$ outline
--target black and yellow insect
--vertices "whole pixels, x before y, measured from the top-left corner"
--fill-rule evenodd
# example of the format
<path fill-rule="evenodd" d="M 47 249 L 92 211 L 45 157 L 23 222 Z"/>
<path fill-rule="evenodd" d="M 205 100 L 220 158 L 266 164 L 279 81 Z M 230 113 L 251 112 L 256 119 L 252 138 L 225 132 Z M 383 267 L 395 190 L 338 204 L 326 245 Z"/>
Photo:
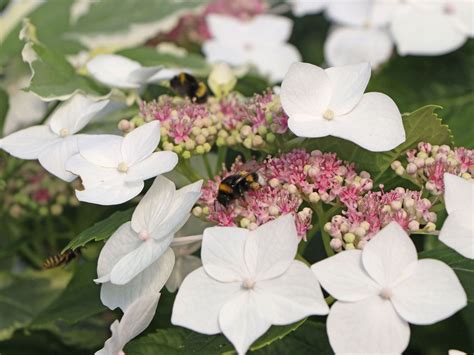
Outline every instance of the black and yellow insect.
<path fill-rule="evenodd" d="M 219 185 L 218 188 L 217 200 L 221 205 L 226 206 L 235 199 L 240 198 L 244 195 L 244 193 L 250 190 L 258 190 L 261 186 L 258 180 L 259 178 L 256 172 L 241 171 L 237 174 L 229 176 L 223 179 Z"/>
<path fill-rule="evenodd" d="M 63 253 L 60 253 L 50 257 L 45 260 L 42 265 L 44 269 L 50 269 L 58 267 L 64 265 L 66 265 L 81 253 L 72 250 L 68 250 Z"/>
<path fill-rule="evenodd" d="M 177 95 L 190 97 L 194 101 L 198 103 L 203 103 L 207 101 L 208 91 L 206 85 L 202 82 L 198 80 L 193 76 L 185 72 L 181 72 L 170 80 L 170 84 L 171 88 L 175 91 Z"/>

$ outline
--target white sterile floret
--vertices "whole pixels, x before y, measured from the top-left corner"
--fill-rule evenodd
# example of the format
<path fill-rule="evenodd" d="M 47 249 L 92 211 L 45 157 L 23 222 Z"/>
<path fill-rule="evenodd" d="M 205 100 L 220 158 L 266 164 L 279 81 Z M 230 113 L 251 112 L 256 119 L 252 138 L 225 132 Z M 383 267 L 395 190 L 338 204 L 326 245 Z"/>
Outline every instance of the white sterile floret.
<path fill-rule="evenodd" d="M 154 294 L 142 297 L 133 302 L 125 312 L 121 320 L 114 321 L 110 327 L 112 335 L 105 343 L 103 348 L 95 353 L 95 355 L 124 355 L 123 349 L 127 343 L 145 330 L 151 322 L 155 314 L 160 296 L 159 292 Z"/>
<path fill-rule="evenodd" d="M 112 88 L 129 89 L 137 89 L 148 82 L 148 80 L 164 68 L 162 66 L 148 67 L 142 67 L 140 63 L 123 56 L 111 54 L 103 54 L 95 57 L 87 63 L 87 69 L 91 76 L 96 80 Z"/>
<path fill-rule="evenodd" d="M 66 170 L 65 165 L 68 159 L 78 152 L 78 138 L 81 136 L 74 135 L 85 127 L 89 122 L 95 116 L 107 105 L 109 101 L 94 101 L 81 94 L 76 94 L 70 99 L 62 104 L 53 112 L 49 121 L 47 124 L 33 126 L 13 133 L 0 140 L 0 148 L 18 158 L 30 160 L 38 159 L 41 165 L 51 173 L 61 179 L 69 182 L 75 179 L 76 175 Z"/>
<path fill-rule="evenodd" d="M 405 132 L 401 115 L 394 101 L 385 94 L 374 92 L 364 94 L 371 74 L 371 69 L 368 63 L 329 68 L 325 70 L 312 64 L 302 63 L 294 63 L 286 75 L 281 87 L 281 100 L 283 108 L 289 117 L 288 126 L 295 135 L 302 137 L 322 137 L 330 135 L 349 140 L 370 151 L 386 151 L 394 148 L 405 141 Z"/>
<path fill-rule="evenodd" d="M 444 178 L 445 191 L 444 196 L 446 208 L 448 216 L 440 232 L 439 240 L 462 255 L 467 258 L 474 259 L 474 180 L 466 180 L 460 177 L 451 174 L 445 173 Z"/>
<path fill-rule="evenodd" d="M 172 271 L 175 259 L 174 254 L 170 247 L 175 233 L 182 227 L 189 217 L 191 209 L 201 194 L 202 180 L 177 190 L 173 182 L 159 175 L 155 180 L 152 186 L 140 202 L 134 212 L 131 221 L 124 224 L 108 239 L 99 256 L 97 272 L 98 276 L 97 283 L 102 283 L 101 298 L 103 304 L 112 309 L 119 307 L 124 310 L 139 297 L 148 294 L 155 294 L 160 291 L 168 279 Z"/>
<path fill-rule="evenodd" d="M 327 330 L 331 346 L 336 353 L 393 354 L 402 353 L 408 345 L 410 336 L 409 323 L 420 325 L 432 324 L 451 316 L 467 304 L 466 294 L 455 273 L 449 266 L 439 260 L 429 259 L 417 260 L 417 251 L 412 241 L 403 229 L 396 222 L 392 222 L 380 231 L 362 250 L 348 250 L 313 265 L 312 269 L 323 287 L 338 301 L 332 306 L 327 321 Z"/>
<path fill-rule="evenodd" d="M 327 315 L 328 309 L 317 280 L 305 264 L 294 259 L 299 241 L 294 219 L 291 215 L 286 215 L 262 225 L 253 231 L 244 228 L 226 227 L 216 227 L 208 228 L 204 231 L 201 255 L 203 266 L 188 275 L 179 289 L 173 308 L 172 323 L 205 334 L 223 333 L 235 347 L 239 354 L 244 354 L 255 340 L 267 331 L 271 325 L 283 325 L 293 323 L 310 315 Z"/>
<path fill-rule="evenodd" d="M 401 5 L 394 14 L 391 26 L 391 31 L 397 46 L 398 52 L 402 55 L 440 55 L 448 53 L 457 49 L 463 45 L 467 39 L 474 36 L 474 2 L 463 0 L 448 0 L 430 1 L 406 0 L 402 7 Z"/>
<path fill-rule="evenodd" d="M 208 60 L 213 63 L 220 62 L 226 62 L 235 66 L 250 64 L 255 66 L 263 75 L 267 75 L 273 81 L 281 81 L 289 67 L 293 62 L 301 60 L 301 56 L 295 47 L 287 43 L 292 31 L 292 21 L 288 18 L 272 15 L 258 15 L 247 21 L 240 20 L 233 17 L 221 15 L 209 15 L 206 19 L 212 38 L 204 43 L 203 50 Z"/>
<path fill-rule="evenodd" d="M 167 151 L 154 152 L 160 140 L 160 121 L 152 121 L 134 130 L 124 137 L 112 135 L 94 135 L 82 136 L 78 141 L 79 153 L 70 158 L 65 166 L 67 170 L 81 177 L 84 190 L 76 190 L 76 196 L 81 201 L 105 205 L 111 205 L 123 203 L 138 195 L 143 189 L 145 180 L 170 171 L 176 166 L 178 159 L 176 153 Z"/>

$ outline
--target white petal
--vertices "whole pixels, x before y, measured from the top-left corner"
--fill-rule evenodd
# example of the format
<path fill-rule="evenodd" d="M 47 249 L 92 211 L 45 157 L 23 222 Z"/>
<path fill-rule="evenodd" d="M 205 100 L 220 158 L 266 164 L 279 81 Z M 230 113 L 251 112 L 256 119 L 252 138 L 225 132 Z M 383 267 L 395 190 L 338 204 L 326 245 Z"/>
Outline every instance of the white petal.
<path fill-rule="evenodd" d="M 340 24 L 347 25 L 360 26 L 364 25 L 369 18 L 370 13 L 372 5 L 372 1 L 368 0 L 353 0 L 349 1 L 329 1 L 326 13 L 329 18 L 334 21 Z"/>
<path fill-rule="evenodd" d="M 297 234 L 294 217 L 290 214 L 288 214 L 266 223 L 260 226 L 255 230 L 250 232 L 245 245 L 245 260 L 251 276 L 258 280 L 272 279 L 281 275 L 287 270 L 292 263 L 297 252 L 298 244 L 300 240 Z"/>
<path fill-rule="evenodd" d="M 119 307 L 124 311 L 136 300 L 142 296 L 157 295 L 165 284 L 172 272 L 175 258 L 173 251 L 169 248 L 160 258 L 139 274 L 128 283 L 124 285 L 116 285 L 109 282 L 104 283 L 101 288 L 101 300 L 104 305 L 111 309 Z"/>
<path fill-rule="evenodd" d="M 345 115 L 336 117 L 328 123 L 332 124 L 332 135 L 349 140 L 368 150 L 376 152 L 390 150 L 396 147 L 405 141 L 406 137 L 401 115 L 396 105 L 392 99 L 385 94 L 373 92 L 364 94 L 361 101 L 352 111 Z"/>
<path fill-rule="evenodd" d="M 322 118 L 323 113 L 329 104 L 331 96 L 331 85 L 328 74 L 322 69 L 314 65 L 306 63 L 296 63 L 292 64 L 281 85 L 281 100 L 283 108 L 289 117 L 293 120 L 304 121 Z"/>
<path fill-rule="evenodd" d="M 293 14 L 298 17 L 310 14 L 315 14 L 321 12 L 326 6 L 328 2 L 327 0 L 315 0 L 311 1 L 303 0 L 291 0 L 290 2 L 292 5 Z"/>
<path fill-rule="evenodd" d="M 154 181 L 152 185 L 140 202 L 134 211 L 131 222 L 133 230 L 137 233 L 140 233 L 140 231 L 145 230 L 149 232 L 162 222 L 162 221 L 167 215 L 169 211 L 175 191 L 175 184 L 170 180 L 162 176 L 158 176 Z"/>
<path fill-rule="evenodd" d="M 70 172 L 81 177 L 82 183 L 86 189 L 96 187 L 105 183 L 123 181 L 123 175 L 115 168 L 105 168 L 94 164 L 85 159 L 81 154 L 75 154 L 67 160 L 65 165 L 65 169 Z"/>
<path fill-rule="evenodd" d="M 386 31 L 374 28 L 344 27 L 340 27 L 331 32 L 326 39 L 324 46 L 324 52 L 325 60 L 329 66 L 339 66 L 364 62 L 369 62 L 372 68 L 376 68 L 381 64 L 388 61 L 392 53 L 393 47 L 392 41 L 390 36 Z"/>
<path fill-rule="evenodd" d="M 143 160 L 135 164 L 129 168 L 125 181 L 130 181 L 145 180 L 159 175 L 170 171 L 177 165 L 178 161 L 178 157 L 176 153 L 168 151 L 161 151 L 153 153 L 149 156 Z"/>
<path fill-rule="evenodd" d="M 109 54 L 104 55 L 99 55 L 95 57 L 87 63 L 87 68 L 90 74 L 98 81 L 110 87 L 114 87 L 118 88 L 127 89 L 139 88 L 141 86 L 134 82 L 130 81 L 128 77 L 131 72 L 142 67 L 139 63 L 122 56 Z"/>
<path fill-rule="evenodd" d="M 262 14 L 254 17 L 248 23 L 249 27 L 248 31 L 249 39 L 253 42 L 264 44 L 275 43 L 283 43 L 289 40 L 292 31 L 293 23 L 289 18 L 270 14 Z"/>
<path fill-rule="evenodd" d="M 262 309 L 266 300 L 264 297 L 259 297 L 256 292 L 250 291 L 245 291 L 228 301 L 222 308 L 219 315 L 219 324 L 223 333 L 234 346 L 239 354 L 245 354 L 252 343 L 267 331 L 271 325 L 271 321 L 265 318 Z"/>
<path fill-rule="evenodd" d="M 465 212 L 455 211 L 448 216 L 443 225 L 439 235 L 439 240 L 465 257 L 470 259 L 474 259 L 474 218 L 471 211 L 471 214 Z"/>
<path fill-rule="evenodd" d="M 203 268 L 199 268 L 187 276 L 181 286 L 176 297 L 173 307 L 171 323 L 175 325 L 185 327 L 197 332 L 210 335 L 220 333 L 221 331 L 218 320 L 220 311 L 222 307 L 227 301 L 241 292 L 241 282 L 227 283 L 223 283 L 215 280 L 206 273 Z"/>
<path fill-rule="evenodd" d="M 151 296 L 145 296 L 135 301 L 124 314 L 120 322 L 117 319 L 111 326 L 112 336 L 104 343 L 104 348 L 95 353 L 97 355 L 112 355 L 119 354 L 127 343 L 146 329 L 151 322 L 156 311 L 156 309 L 160 295 L 159 293 Z"/>
<path fill-rule="evenodd" d="M 120 321 L 119 328 L 119 332 L 121 341 L 124 345 L 141 333 L 146 329 L 151 322 L 155 314 L 160 296 L 160 293 L 155 293 L 157 294 L 144 296 L 140 298 L 130 305 Z"/>
<path fill-rule="evenodd" d="M 371 73 L 370 63 L 363 63 L 326 69 L 326 72 L 330 79 L 332 90 L 332 96 L 328 108 L 332 110 L 335 115 L 344 115 L 353 109 L 360 101 L 363 95 L 369 81 Z"/>
<path fill-rule="evenodd" d="M 127 80 L 133 83 L 140 84 L 144 84 L 148 82 L 153 76 L 159 72 L 160 72 L 163 67 L 164 66 L 156 66 L 152 67 L 148 67 L 140 68 L 136 69 L 129 74 L 127 78 Z"/>
<path fill-rule="evenodd" d="M 213 227 L 204 229 L 201 256 L 204 268 L 209 275 L 217 280 L 224 282 L 242 281 L 244 277 L 248 276 L 248 270 L 245 263 L 244 254 L 245 243 L 250 232 L 246 229 L 233 227 Z"/>
<path fill-rule="evenodd" d="M 447 265 L 439 260 L 429 259 L 423 259 L 418 262 L 411 276 L 402 281 L 393 288 L 393 295 L 391 300 L 399 315 L 408 322 L 413 324 L 424 325 L 432 324 L 449 317 L 468 304 L 466 294 L 454 271 Z"/>
<path fill-rule="evenodd" d="M 80 154 L 88 161 L 98 166 L 116 168 L 123 160 L 121 152 L 121 145 L 124 138 L 116 135 L 81 135 L 78 141 Z"/>
<path fill-rule="evenodd" d="M 389 286 L 399 278 L 409 266 L 417 261 L 417 253 L 414 244 L 404 230 L 396 222 L 392 222 L 376 234 L 364 248 L 362 254 L 362 261 L 365 268 L 369 275 L 381 286 Z"/>
<path fill-rule="evenodd" d="M 195 256 L 189 255 L 185 255 L 183 256 L 177 257 L 176 262 L 167 282 L 166 283 L 166 287 L 168 291 L 174 293 L 180 286 L 185 278 L 193 271 L 202 266 L 201 258 Z"/>
<path fill-rule="evenodd" d="M 310 137 L 314 138 L 327 136 L 332 134 L 333 124 L 319 115 L 312 118 L 313 119 L 308 118 L 304 119 L 290 117 L 288 121 L 288 127 L 296 136 L 301 137 Z"/>
<path fill-rule="evenodd" d="M 89 187 L 82 191 L 76 190 L 76 196 L 80 201 L 103 205 L 115 205 L 124 203 L 137 196 L 142 190 L 144 186 L 144 181 L 139 181 L 127 183 L 123 182 L 97 185 Z"/>
<path fill-rule="evenodd" d="M 327 331 L 332 349 L 336 354 L 400 354 L 405 350 L 408 345 L 410 336 L 410 329 L 408 323 L 401 319 L 394 309 L 390 301 L 385 300 L 378 296 L 374 296 L 357 302 L 352 302 L 348 303 L 339 301 L 332 306 L 327 320 Z"/>
<path fill-rule="evenodd" d="M 456 17 L 463 23 L 465 33 L 470 37 L 474 37 L 474 3 L 471 1 L 458 0 L 458 1 L 449 4 L 456 8 L 455 13 Z"/>
<path fill-rule="evenodd" d="M 110 280 L 113 284 L 122 285 L 129 283 L 131 280 L 162 256 L 168 248 L 171 242 L 172 236 L 168 238 L 163 238 L 162 240 L 158 241 L 151 239 L 142 242 L 140 246 L 123 257 L 115 264 L 111 272 Z"/>
<path fill-rule="evenodd" d="M 348 250 L 314 264 L 311 268 L 324 289 L 335 298 L 339 300 L 349 302 L 358 301 L 374 295 L 378 294 L 380 288 L 370 277 L 365 270 L 362 264 L 362 252 L 359 250 Z"/>
<path fill-rule="evenodd" d="M 247 64 L 250 60 L 248 53 L 244 51 L 244 48 L 232 46 L 225 42 L 221 42 L 214 40 L 207 40 L 203 45 L 202 50 L 205 55 L 208 62 L 212 63 L 225 62 L 235 66 Z"/>
<path fill-rule="evenodd" d="M 160 122 L 156 120 L 145 124 L 134 130 L 126 135 L 122 142 L 121 151 L 124 162 L 130 167 L 150 156 L 157 147 L 160 140 Z"/>
<path fill-rule="evenodd" d="M 248 23 L 241 21 L 235 17 L 215 14 L 209 14 L 206 18 L 206 23 L 212 38 L 219 42 L 224 43 L 232 39 L 233 41 L 233 46 L 237 47 L 246 41 L 249 37 Z"/>
<path fill-rule="evenodd" d="M 274 325 L 284 325 L 293 323 L 311 315 L 323 315 L 328 314 L 329 310 L 316 277 L 306 265 L 298 261 L 293 261 L 288 270 L 282 275 L 276 278 L 270 280 L 258 281 L 254 290 L 265 298 L 264 306 L 261 310 L 265 317 Z"/>
<path fill-rule="evenodd" d="M 296 47 L 289 44 L 278 44 L 277 46 L 273 45 L 259 45 L 259 48 L 254 49 L 250 55 L 251 61 L 263 75 L 269 76 L 271 82 L 279 82 L 284 78 L 290 67 L 293 63 L 301 61 L 301 56 Z M 268 60 L 268 56 L 273 56 L 272 60 Z"/>
<path fill-rule="evenodd" d="M 398 52 L 402 55 L 410 54 L 413 55 L 440 55 L 448 53 L 457 49 L 463 45 L 467 38 L 466 34 L 456 28 L 449 16 L 435 12 L 425 12 L 413 6 L 407 6 L 396 13 L 392 22 L 391 31 L 397 46 Z"/>
<path fill-rule="evenodd" d="M 201 195 L 202 180 L 201 180 L 194 183 L 187 185 L 175 192 L 174 196 L 166 217 L 160 224 L 155 227 L 151 231 L 153 238 L 161 238 L 170 234 L 174 235 L 185 223 L 188 219 L 192 208 Z"/>
<path fill-rule="evenodd" d="M 55 133 L 50 130 L 49 126 L 33 126 L 13 133 L 0 140 L 0 149 L 4 150 L 13 156 L 22 159 L 37 159 L 41 152 L 42 152 L 49 146 L 57 141 L 58 137 Z"/>
<path fill-rule="evenodd" d="M 61 134 L 61 130 L 66 129 L 68 134 L 74 134 L 78 132 L 88 124 L 91 119 L 109 103 L 109 100 L 99 101 L 95 101 L 81 94 L 76 94 L 70 99 L 59 106 L 54 112 L 51 117 L 50 124 L 52 131 L 59 135 Z"/>
<path fill-rule="evenodd" d="M 70 182 L 76 179 L 76 175 L 71 173 L 65 169 L 66 161 L 78 152 L 77 136 L 68 136 L 68 137 L 59 139 L 53 144 L 46 148 L 38 157 L 40 163 L 47 171 L 65 181 Z"/>
<path fill-rule="evenodd" d="M 445 191 L 444 195 L 447 213 L 450 214 L 455 211 L 467 212 L 473 214 L 474 212 L 474 182 L 462 178 L 445 172 L 444 177 Z"/>

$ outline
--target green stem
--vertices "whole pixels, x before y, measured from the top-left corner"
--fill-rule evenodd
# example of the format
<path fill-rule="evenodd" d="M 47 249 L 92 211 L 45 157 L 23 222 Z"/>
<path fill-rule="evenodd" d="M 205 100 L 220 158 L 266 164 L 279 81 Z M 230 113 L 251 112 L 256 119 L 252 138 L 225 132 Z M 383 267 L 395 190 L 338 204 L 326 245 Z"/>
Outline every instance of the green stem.
<path fill-rule="evenodd" d="M 191 181 L 195 181 L 202 180 L 203 178 L 191 168 L 189 161 L 190 160 L 183 160 L 181 164 L 181 169 L 182 167 L 183 171 Z"/>
<path fill-rule="evenodd" d="M 225 163 L 226 158 L 228 149 L 225 145 L 224 147 L 222 147 L 218 148 L 218 156 L 215 169 L 215 174 L 213 175 L 217 175 L 220 174 L 222 168 L 222 164 Z"/>
<path fill-rule="evenodd" d="M 42 118 L 39 124 L 44 124 L 52 112 L 59 106 L 60 102 L 61 101 L 57 101 L 51 105 L 48 109 L 44 116 Z"/>
<path fill-rule="evenodd" d="M 210 180 L 211 179 L 215 176 L 214 175 L 209 161 L 207 154 L 203 154 L 202 157 L 206 170 L 207 174 Z"/>
<path fill-rule="evenodd" d="M 331 238 L 329 234 L 324 230 L 324 224 L 326 223 L 327 219 L 326 215 L 322 206 L 322 202 L 317 202 L 319 203 L 314 204 L 314 209 L 317 215 L 319 228 L 321 233 L 324 247 L 327 256 L 331 256 L 334 255 L 334 251 L 332 249 L 330 245 Z M 333 206 L 333 208 L 331 210 L 335 208 Z"/>
<path fill-rule="evenodd" d="M 326 303 L 330 306 L 332 304 L 335 302 L 335 298 L 331 296 L 329 296 L 325 298 Z"/>

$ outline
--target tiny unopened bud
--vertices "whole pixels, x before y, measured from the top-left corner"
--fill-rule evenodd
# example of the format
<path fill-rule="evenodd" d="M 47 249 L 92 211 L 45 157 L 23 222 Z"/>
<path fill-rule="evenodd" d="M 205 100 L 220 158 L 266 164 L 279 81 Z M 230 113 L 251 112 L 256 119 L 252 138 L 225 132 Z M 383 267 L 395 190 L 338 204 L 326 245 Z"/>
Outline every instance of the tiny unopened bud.
<path fill-rule="evenodd" d="M 203 211 L 203 209 L 201 207 L 197 206 L 193 208 L 192 213 L 194 216 L 199 217 L 202 215 Z"/>
<path fill-rule="evenodd" d="M 55 204 L 51 206 L 51 213 L 53 216 L 57 216 L 61 215 L 63 211 L 63 207 L 59 204 Z"/>
<path fill-rule="evenodd" d="M 277 206 L 273 205 L 274 206 L 270 206 L 268 211 L 271 216 L 278 216 L 280 212 L 280 210 Z"/>
<path fill-rule="evenodd" d="M 364 237 L 366 234 L 366 230 L 362 227 L 360 226 L 356 228 L 354 232 L 355 235 L 360 238 Z"/>
<path fill-rule="evenodd" d="M 205 207 L 203 207 L 202 211 L 204 215 L 209 215 L 209 209 L 206 205 Z"/>
<path fill-rule="evenodd" d="M 346 243 L 344 247 L 345 247 L 346 250 L 350 250 L 355 249 L 355 247 L 353 243 Z"/>
<path fill-rule="evenodd" d="M 242 218 L 240 222 L 240 226 L 243 228 L 247 228 L 249 226 L 250 222 L 251 221 L 247 218 Z"/>
<path fill-rule="evenodd" d="M 347 233 L 345 234 L 344 234 L 343 238 L 346 243 L 352 243 L 354 242 L 356 237 L 355 234 L 351 233 Z"/>
<path fill-rule="evenodd" d="M 185 159 L 190 159 L 191 157 L 191 152 L 189 151 L 185 151 L 182 153 L 182 157 Z"/>
<path fill-rule="evenodd" d="M 420 225 L 418 221 L 414 220 L 410 221 L 408 225 L 408 229 L 411 231 L 418 231 L 420 227 Z"/>
<path fill-rule="evenodd" d="M 364 221 L 359 225 L 367 231 L 370 229 L 370 224 L 366 221 Z"/>
<path fill-rule="evenodd" d="M 330 242 L 330 246 L 333 250 L 338 251 L 340 251 L 342 247 L 343 244 L 341 240 L 337 238 L 332 238 Z"/>
<path fill-rule="evenodd" d="M 402 166 L 401 162 L 397 160 L 395 162 L 394 160 L 391 164 L 391 168 L 394 170 L 395 170 L 401 166 Z"/>
<path fill-rule="evenodd" d="M 241 134 L 242 138 L 244 138 L 248 136 L 252 133 L 252 129 L 249 125 L 245 125 L 241 128 L 240 132 L 240 136 Z"/>
<path fill-rule="evenodd" d="M 251 137 L 247 137 L 243 142 L 243 144 L 247 149 L 251 149 L 252 147 L 252 139 Z"/>
<path fill-rule="evenodd" d="M 395 173 L 400 176 L 404 174 L 405 170 L 403 167 L 404 166 L 400 166 L 396 168 Z"/>
<path fill-rule="evenodd" d="M 258 226 L 255 222 L 251 222 L 248 226 L 249 231 L 250 230 L 254 230 L 258 228 Z"/>
<path fill-rule="evenodd" d="M 205 150 L 203 146 L 202 145 L 198 145 L 195 150 L 197 154 L 204 154 L 205 152 Z"/>
<path fill-rule="evenodd" d="M 271 133 L 267 133 L 265 139 L 268 143 L 273 143 L 276 139 L 276 138 L 275 134 Z"/>
<path fill-rule="evenodd" d="M 279 186 L 280 185 L 280 181 L 276 178 L 273 178 L 269 180 L 269 185 L 273 188 L 275 188 Z"/>
<path fill-rule="evenodd" d="M 260 135 L 256 135 L 253 139 L 252 141 L 252 145 L 255 147 L 259 147 L 263 145 L 264 144 L 264 140 L 263 139 Z"/>
<path fill-rule="evenodd" d="M 425 225 L 424 229 L 427 231 L 431 232 L 436 230 L 436 226 L 433 222 L 429 222 Z"/>
<path fill-rule="evenodd" d="M 287 190 L 292 194 L 296 194 L 298 190 L 297 191 L 297 187 L 293 184 L 288 184 L 287 186 Z"/>
<path fill-rule="evenodd" d="M 118 127 L 121 131 L 125 132 L 129 131 L 130 127 L 130 122 L 127 120 L 123 119 L 118 123 Z"/>
<path fill-rule="evenodd" d="M 318 193 L 317 192 L 313 192 L 309 194 L 309 201 L 312 203 L 318 203 L 320 201 L 320 197 Z"/>
<path fill-rule="evenodd" d="M 413 163 L 409 163 L 406 170 L 408 174 L 413 175 L 417 173 L 418 169 L 418 167 Z"/>
<path fill-rule="evenodd" d="M 195 139 L 196 143 L 200 145 L 204 144 L 206 141 L 206 139 L 204 135 L 200 134 L 201 135 L 197 135 Z"/>
<path fill-rule="evenodd" d="M 402 207 L 402 202 L 398 200 L 395 200 L 390 203 L 391 208 L 396 211 L 400 210 Z"/>

